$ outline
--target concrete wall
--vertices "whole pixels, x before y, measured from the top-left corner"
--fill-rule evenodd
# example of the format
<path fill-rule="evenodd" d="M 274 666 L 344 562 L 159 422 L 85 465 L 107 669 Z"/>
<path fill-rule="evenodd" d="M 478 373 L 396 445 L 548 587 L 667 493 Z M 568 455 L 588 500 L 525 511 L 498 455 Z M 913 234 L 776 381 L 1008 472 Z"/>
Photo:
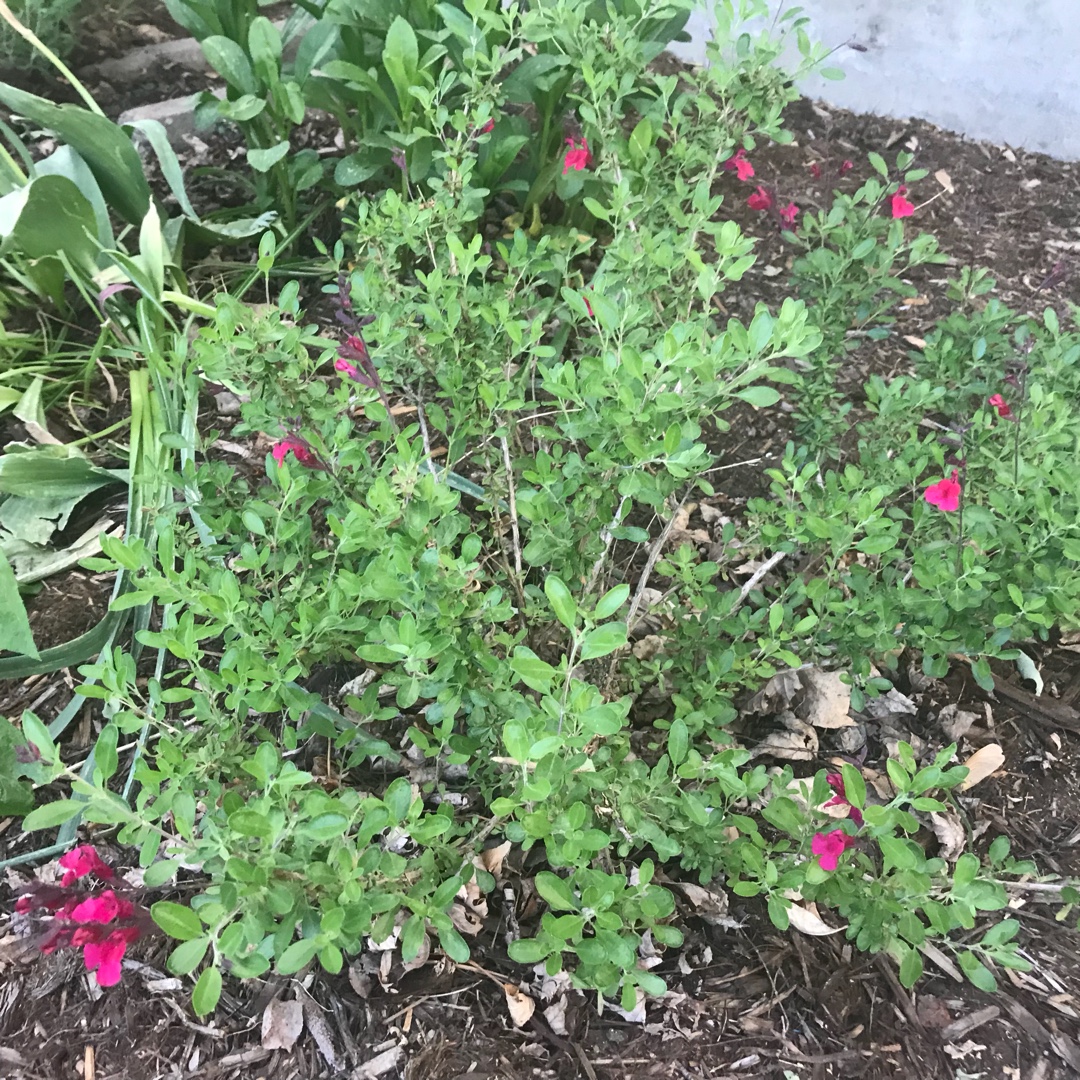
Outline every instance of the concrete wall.
<path fill-rule="evenodd" d="M 897 117 L 919 117 L 971 137 L 1039 151 L 1064 159 L 1080 159 L 1080 0 L 796 0 L 811 19 L 811 36 L 831 47 L 851 40 L 867 48 L 865 53 L 841 47 L 828 63 L 846 70 L 847 78 L 839 83 L 811 77 L 801 87 L 806 94 L 849 109 Z M 691 20 L 692 43 L 672 49 L 684 58 L 701 62 L 711 21 L 703 12 Z M 772 8 L 793 6 L 770 0 Z"/>

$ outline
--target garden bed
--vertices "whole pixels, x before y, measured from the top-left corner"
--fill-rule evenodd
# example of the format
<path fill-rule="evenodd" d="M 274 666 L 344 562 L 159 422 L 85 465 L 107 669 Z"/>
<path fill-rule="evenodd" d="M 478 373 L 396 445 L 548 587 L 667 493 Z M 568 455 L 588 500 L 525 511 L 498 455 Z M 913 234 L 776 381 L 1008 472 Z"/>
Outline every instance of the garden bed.
<path fill-rule="evenodd" d="M 103 992 L 82 971 L 77 952 L 41 956 L 14 932 L 0 939 L 0 1060 L 15 1077 L 42 1080 L 76 1072 L 92 1078 L 397 1077 L 438 1080 L 580 1076 L 610 1080 L 623 1077 L 907 1077 L 931 1080 L 967 1076 L 1052 1080 L 1080 1072 L 1080 962 L 1075 917 L 1059 919 L 1060 893 L 1018 886 L 1011 895 L 1022 924 L 1019 941 L 1034 969 L 1007 973 L 997 994 L 984 993 L 930 962 L 913 992 L 902 988 L 891 962 L 856 951 L 841 933 L 819 936 L 776 930 L 762 901 L 692 885 L 693 876 L 658 874 L 675 892 L 684 944 L 655 953 L 669 992 L 625 1016 L 557 983 L 530 978 L 536 1011 L 523 1021 L 515 984 L 530 972 L 509 960 L 503 935 L 510 923 L 535 924 L 541 902 L 532 883 L 543 863 L 514 846 L 493 871 L 499 885 L 477 909 L 469 962 L 457 964 L 438 953 L 405 966 L 396 952 L 364 951 L 340 971 L 226 981 L 216 1012 L 198 1020 L 191 1011 L 186 981 L 167 974 L 167 943 L 152 938 L 131 947 L 122 983 Z M 754 151 L 755 178 L 808 213 L 828 198 L 811 167 L 830 173 L 853 161 L 852 190 L 867 177 L 866 154 L 908 151 L 931 178 L 921 182 L 917 224 L 937 236 L 950 264 L 924 265 L 905 276 L 917 293 L 897 306 L 895 325 L 841 371 L 838 385 L 857 413 L 866 403 L 861 388 L 868 377 L 904 374 L 937 322 L 954 309 L 945 284 L 965 265 L 987 266 L 998 283 L 994 295 L 1023 314 L 1053 307 L 1065 325 L 1080 284 L 1067 270 L 1080 241 L 1080 179 L 1073 164 L 965 140 L 921 122 L 862 117 L 800 100 L 785 116 L 796 142 Z M 1056 635 L 1030 652 L 1045 685 L 1040 696 L 1007 665 L 996 665 L 997 696 L 978 688 L 962 662 L 935 680 L 907 670 L 894 682 L 905 702 L 879 713 L 856 711 L 861 745 L 853 750 L 823 731 L 805 772 L 850 759 L 878 774 L 896 738 L 934 748 L 958 741 L 961 761 L 988 744 L 1001 745 L 1005 764 L 971 790 L 929 843 L 943 850 L 998 834 L 1010 838 L 1013 854 L 1067 880 L 1080 876 L 1080 787 L 1078 761 L 1080 664 L 1070 639 Z M 678 529 L 702 557 L 723 544 L 722 519 L 743 520 L 748 500 L 768 494 L 763 469 L 779 466 L 792 431 L 790 414 L 740 404 L 724 416 L 731 428 L 707 441 L 724 465 L 714 495 L 694 502 Z M 757 240 L 757 264 L 715 298 L 720 315 L 750 321 L 759 302 L 775 310 L 790 291 L 790 245 L 745 201 L 748 189 L 724 173 L 715 190 L 726 198 L 721 212 Z M 101 617 L 112 579 L 80 570 L 53 580 L 28 604 L 39 645 L 54 644 Z M 27 707 L 50 719 L 70 700 L 77 675 L 67 670 L 0 685 L 0 712 L 14 717 Z M 241 464 L 256 473 L 269 445 L 229 431 L 234 418 L 223 410 L 202 423 L 252 459 Z M 305 1031 L 289 1050 L 275 1049 L 263 1026 L 269 1005 L 289 1000 L 278 1021 L 284 1029 L 303 1015 Z M 0 855 L 11 858 L 46 841 L 0 822 Z M 341 775 L 306 757 L 303 764 L 329 789 L 372 778 Z M 761 741 L 770 766 L 769 739 L 746 714 L 739 735 L 749 748 Z M 198 163 L 230 167 L 232 150 L 211 142 Z M 68 749 L 89 749 L 91 724 L 89 704 Z M 973 714 L 966 727 L 949 728 L 949 705 Z M 352 672 L 319 672 L 333 694 Z M 195 876 L 181 876 L 173 900 L 198 887 Z M 129 867 L 104 831 L 99 846 Z M 19 889 L 23 871 L 8 869 L 8 887 Z M 641 571 L 640 557 L 625 577 L 633 585 Z M 644 717 L 650 708 L 644 693 L 634 707 Z"/>

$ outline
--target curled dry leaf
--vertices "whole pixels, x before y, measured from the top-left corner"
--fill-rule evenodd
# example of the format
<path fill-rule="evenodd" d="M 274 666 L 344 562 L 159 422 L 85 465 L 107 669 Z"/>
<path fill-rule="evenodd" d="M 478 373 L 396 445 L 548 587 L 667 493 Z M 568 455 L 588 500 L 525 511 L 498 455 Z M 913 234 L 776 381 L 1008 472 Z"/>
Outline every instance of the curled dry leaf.
<path fill-rule="evenodd" d="M 501 844 L 486 849 L 477 856 L 477 862 L 481 867 L 492 875 L 497 881 L 501 880 L 503 863 L 512 846 L 510 841 L 505 841 Z"/>
<path fill-rule="evenodd" d="M 939 713 L 938 720 L 942 730 L 949 742 L 958 742 L 979 719 L 978 715 L 972 712 L 960 710 L 956 704 L 950 704 L 943 707 Z"/>
<path fill-rule="evenodd" d="M 261 1040 L 262 1048 L 266 1050 L 280 1050 L 290 1051 L 303 1031 L 304 1023 L 302 1003 L 295 1000 L 274 999 L 266 1007 L 262 1017 Z"/>
<path fill-rule="evenodd" d="M 953 194 L 955 190 L 950 175 L 943 169 L 939 169 L 934 173 L 934 177 L 937 181 L 949 194 Z"/>
<path fill-rule="evenodd" d="M 798 904 L 792 904 L 788 909 L 788 917 L 791 926 L 803 933 L 812 936 L 828 936 L 839 932 L 845 928 L 844 926 L 832 927 L 825 923 L 817 912 L 816 905 L 809 903 L 805 907 Z"/>
<path fill-rule="evenodd" d="M 566 1020 L 566 1015 L 568 1003 L 568 998 L 563 996 L 543 1010 L 543 1014 L 552 1030 L 556 1034 L 564 1037 L 569 1035 Z"/>
<path fill-rule="evenodd" d="M 449 912 L 450 917 L 456 929 L 463 934 L 475 935 L 479 933 L 488 914 L 487 901 L 475 881 L 470 881 L 461 887 Z"/>
<path fill-rule="evenodd" d="M 967 790 L 982 781 L 1000 768 L 1004 763 L 1005 757 L 1001 746 L 996 743 L 991 743 L 982 747 L 962 763 L 970 772 L 961 785 L 961 790 Z"/>
<path fill-rule="evenodd" d="M 962 854 L 966 845 L 966 835 L 958 816 L 954 813 L 932 812 L 930 816 L 934 832 L 940 844 L 939 856 L 951 864 Z"/>
<path fill-rule="evenodd" d="M 507 1005 L 510 1016 L 515 1026 L 522 1027 L 527 1023 L 534 1013 L 536 1005 L 534 1000 L 520 989 L 516 984 L 504 983 L 503 987 L 506 997 Z"/>
<path fill-rule="evenodd" d="M 819 739 L 815 729 L 789 711 L 780 715 L 778 719 L 789 730 L 772 732 L 764 737 L 753 752 L 755 756 L 763 754 L 769 754 L 780 759 L 805 761 L 811 760 L 817 755 L 819 748 Z"/>

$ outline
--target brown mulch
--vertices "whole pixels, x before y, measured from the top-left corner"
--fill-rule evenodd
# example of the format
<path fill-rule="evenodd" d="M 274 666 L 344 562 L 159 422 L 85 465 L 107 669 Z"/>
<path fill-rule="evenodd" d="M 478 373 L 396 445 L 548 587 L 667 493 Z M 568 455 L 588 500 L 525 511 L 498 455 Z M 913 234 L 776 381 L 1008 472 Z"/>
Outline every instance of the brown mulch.
<path fill-rule="evenodd" d="M 122 984 L 101 993 L 83 974 L 72 952 L 45 957 L 0 918 L 0 1075 L 36 1080 L 81 1076 L 90 1080 L 234 1080 L 380 1076 L 410 1080 L 516 1080 L 527 1077 L 646 1078 L 805 1078 L 1058 1080 L 1080 1072 L 1080 944 L 1075 913 L 1059 922 L 1057 905 L 1026 895 L 1017 909 L 1032 973 L 1004 975 L 1002 992 L 988 996 L 930 967 L 913 994 L 901 990 L 890 967 L 852 949 L 842 936 L 814 938 L 776 933 L 755 903 L 732 898 L 727 927 L 686 912 L 687 944 L 666 954 L 658 970 L 672 989 L 666 999 L 650 1004 L 644 1026 L 595 1009 L 595 999 L 570 995 L 564 1036 L 555 1034 L 539 1009 L 522 1030 L 512 1024 L 500 982 L 521 980 L 526 973 L 505 960 L 498 895 L 474 950 L 476 969 L 434 960 L 410 974 L 357 961 L 351 974 L 227 983 L 221 1007 L 213 1017 L 199 1021 L 190 1010 L 188 981 L 171 979 L 163 967 L 168 948 L 159 938 L 134 945 Z M 908 360 L 901 335 L 921 336 L 946 309 L 944 280 L 966 263 L 992 267 L 1003 302 L 1024 311 L 1080 300 L 1080 282 L 1074 277 L 1040 291 L 1055 264 L 1080 250 L 1080 174 L 1074 164 L 966 140 L 919 121 L 862 117 L 800 101 L 789 114 L 797 143 L 754 153 L 759 176 L 799 203 L 813 197 L 806 169 L 812 161 L 854 160 L 865 177 L 865 152 L 913 148 L 918 166 L 947 172 L 955 189 L 921 208 L 914 223 L 936 234 L 956 265 L 923 268 L 915 282 L 926 302 L 902 307 L 895 337 L 875 345 L 882 370 L 900 370 Z M 1041 658 L 1046 686 L 1042 699 L 1011 683 L 990 701 L 957 672 L 939 688 L 944 700 L 966 703 L 1006 752 L 1006 769 L 980 786 L 975 828 L 981 845 L 998 832 L 1010 836 L 1017 857 L 1032 858 L 1044 871 L 1080 876 L 1079 664 L 1067 648 L 1046 648 Z M 108 587 L 83 573 L 52 581 L 30 604 L 37 640 L 65 639 L 100 618 Z M 764 267 L 784 264 L 791 254 L 743 204 L 748 190 L 731 181 L 727 206 L 751 234 L 761 236 L 760 263 L 721 299 L 737 316 L 779 297 L 784 275 L 765 276 Z M 71 674 L 0 687 L 0 704 L 9 716 L 28 706 L 49 720 L 70 696 Z M 307 1027 L 292 1051 L 261 1049 L 262 1011 L 275 996 L 302 1000 Z M 0 858 L 26 850 L 11 819 L 0 822 Z M 752 458 L 776 434 L 764 426 L 751 437 L 740 423 L 741 454 Z M 942 189 L 930 175 L 914 192 L 919 203 Z"/>

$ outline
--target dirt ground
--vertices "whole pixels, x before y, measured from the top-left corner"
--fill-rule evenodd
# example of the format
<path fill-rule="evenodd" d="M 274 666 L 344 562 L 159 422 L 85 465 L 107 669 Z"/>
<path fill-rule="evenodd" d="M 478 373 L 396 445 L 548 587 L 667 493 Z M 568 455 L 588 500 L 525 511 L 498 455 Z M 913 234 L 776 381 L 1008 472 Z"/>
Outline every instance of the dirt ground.
<path fill-rule="evenodd" d="M 1031 973 L 1004 973 L 1000 992 L 987 996 L 932 965 L 914 992 L 903 991 L 889 964 L 853 951 L 841 934 L 822 938 L 778 934 L 755 902 L 732 899 L 722 917 L 682 900 L 686 945 L 666 952 L 657 970 L 672 989 L 664 999 L 649 1002 L 643 1019 L 626 1020 L 575 992 L 553 998 L 557 1015 L 545 1014 L 543 979 L 507 961 L 502 935 L 506 906 L 513 903 L 524 926 L 537 907 L 511 868 L 507 896 L 494 896 L 468 966 L 434 958 L 412 972 L 367 953 L 342 974 L 227 982 L 214 1018 L 200 1023 L 190 1009 L 187 986 L 165 974 L 166 942 L 150 939 L 133 946 L 121 985 L 102 992 L 82 972 L 75 952 L 41 956 L 17 919 L 0 913 L 0 1075 L 23 1080 L 224 1080 L 404 1077 L 408 1080 L 522 1080 L 541 1077 L 814 1080 L 855 1077 L 871 1080 L 1054 1080 L 1080 1073 L 1080 943 L 1075 912 L 1061 920 L 1054 893 L 1018 890 L 1013 903 Z M 921 336 L 945 309 L 945 279 L 967 263 L 992 267 L 1004 303 L 1032 311 L 1080 301 L 1080 280 L 1069 274 L 1080 240 L 1078 167 L 1019 150 L 968 141 L 924 123 L 861 116 L 803 101 L 791 109 L 794 144 L 758 150 L 753 159 L 760 178 L 805 207 L 813 197 L 807 169 L 812 162 L 857 161 L 851 183 L 866 175 L 865 154 L 910 149 L 932 176 L 918 185 L 916 224 L 936 234 L 954 265 L 927 268 L 915 279 L 920 301 L 901 307 L 896 333 L 859 360 L 879 370 L 902 371 L 908 352 L 902 335 Z M 1039 699 L 1014 680 L 990 700 L 959 672 L 927 687 L 900 686 L 916 706 L 909 732 L 932 746 L 944 744 L 940 709 L 954 703 L 976 714 L 962 751 L 996 740 L 1005 749 L 1005 767 L 961 802 L 981 849 L 999 832 L 1010 836 L 1015 856 L 1033 859 L 1044 873 L 1080 876 L 1079 665 L 1075 647 L 1059 642 L 1036 655 L 1047 688 Z M 39 645 L 57 644 L 92 624 L 104 609 L 111 583 L 80 571 L 49 583 L 31 606 Z M 791 256 L 743 203 L 747 190 L 724 178 L 730 206 L 748 232 L 761 237 L 759 264 L 721 299 L 733 315 L 778 298 L 782 276 L 768 273 Z M 0 711 L 11 717 L 30 706 L 48 721 L 69 701 L 75 676 L 65 673 L 0 686 Z M 262 1014 L 273 1000 L 298 1000 L 306 1029 L 291 1051 L 262 1049 Z M 522 1029 L 512 1024 L 504 986 L 526 977 L 541 1006 Z M 0 821 L 0 859 L 28 849 L 13 820 Z M 777 434 L 763 427 L 742 435 L 741 454 L 767 453 Z M 30 870 L 9 871 L 2 908 Z M 92 838 L 124 866 L 106 831 Z M 124 25 L 160 25 L 140 9 Z M 931 178 L 940 169 L 949 175 L 952 193 Z M 870 728 L 869 743 L 881 757 L 881 733 Z M 76 745 L 90 734 L 76 723 L 70 737 Z"/>

